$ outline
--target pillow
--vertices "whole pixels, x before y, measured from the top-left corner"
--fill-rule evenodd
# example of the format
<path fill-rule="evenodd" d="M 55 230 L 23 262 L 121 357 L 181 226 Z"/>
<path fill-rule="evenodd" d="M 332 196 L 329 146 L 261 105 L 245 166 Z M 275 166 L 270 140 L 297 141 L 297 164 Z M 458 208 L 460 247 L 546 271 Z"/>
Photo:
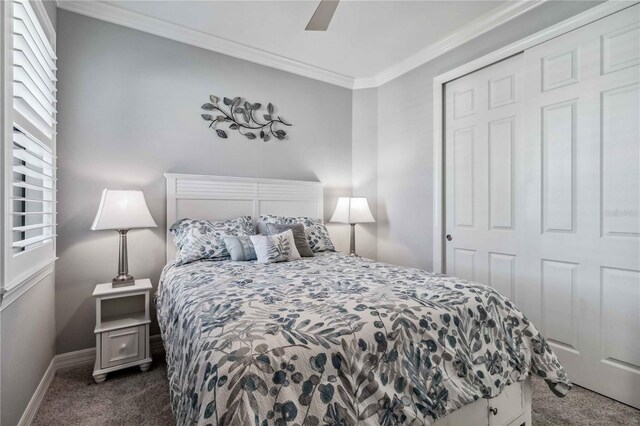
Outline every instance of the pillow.
<path fill-rule="evenodd" d="M 240 236 L 253 234 L 253 224 L 250 216 L 243 216 L 225 221 L 215 221 L 188 219 L 182 219 L 173 225 L 170 230 L 177 248 L 176 265 L 182 265 L 199 260 L 220 260 L 229 259 L 230 255 L 224 243 L 224 236 Z"/>
<path fill-rule="evenodd" d="M 314 253 L 328 251 L 335 251 L 335 248 L 331 240 L 327 229 L 322 219 L 317 219 L 306 217 L 286 217 L 271 215 L 261 215 L 259 220 L 266 223 L 287 224 L 293 224 L 302 223 L 304 226 L 305 234 L 310 247 Z"/>
<path fill-rule="evenodd" d="M 268 225 L 266 223 L 260 220 L 256 225 L 257 233 L 259 235 L 269 235 L 269 232 L 266 225 Z"/>
<path fill-rule="evenodd" d="M 260 235 L 249 236 L 254 246 L 258 263 L 271 263 L 296 260 L 302 259 L 296 248 L 292 230 L 288 230 L 280 234 L 264 236 Z"/>
<path fill-rule="evenodd" d="M 224 239 L 224 243 L 230 255 L 232 261 L 248 261 L 257 259 L 254 247 L 249 236 L 226 236 Z"/>
<path fill-rule="evenodd" d="M 265 226 L 268 235 L 273 235 L 281 233 L 287 230 L 291 230 L 293 234 L 296 248 L 302 257 L 312 257 L 314 256 L 305 235 L 304 225 L 300 223 L 292 225 L 284 224 L 266 223 Z"/>

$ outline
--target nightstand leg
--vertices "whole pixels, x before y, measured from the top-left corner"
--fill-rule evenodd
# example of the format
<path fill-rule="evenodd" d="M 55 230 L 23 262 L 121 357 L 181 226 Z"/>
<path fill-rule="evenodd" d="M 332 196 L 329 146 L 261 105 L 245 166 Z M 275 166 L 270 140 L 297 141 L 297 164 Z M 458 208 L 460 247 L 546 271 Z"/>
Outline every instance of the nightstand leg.
<path fill-rule="evenodd" d="M 144 372 L 148 371 L 150 368 L 151 364 L 150 362 L 148 363 L 142 364 L 139 366 L 141 371 Z"/>
<path fill-rule="evenodd" d="M 94 374 L 93 377 L 96 383 L 102 383 L 106 380 L 107 374 L 105 373 L 103 374 Z"/>

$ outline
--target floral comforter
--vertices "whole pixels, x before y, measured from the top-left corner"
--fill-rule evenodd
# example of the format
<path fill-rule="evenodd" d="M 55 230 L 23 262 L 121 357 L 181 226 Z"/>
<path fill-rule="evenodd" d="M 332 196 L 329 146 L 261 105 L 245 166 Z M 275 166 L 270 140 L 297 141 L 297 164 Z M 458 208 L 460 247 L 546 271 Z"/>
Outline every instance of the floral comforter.
<path fill-rule="evenodd" d="M 251 425 L 274 425 L 428 424 L 477 399 L 495 397 L 510 383 L 524 380 L 530 372 L 544 377 L 554 392 L 562 395 L 572 386 L 560 364 L 539 332 L 510 301 L 487 286 L 447 276 L 350 257 L 335 252 L 293 262 L 263 265 L 252 262 L 198 262 L 177 267 L 172 264 L 165 266 L 156 298 L 158 317 L 166 351 L 172 406 L 178 424 Z"/>

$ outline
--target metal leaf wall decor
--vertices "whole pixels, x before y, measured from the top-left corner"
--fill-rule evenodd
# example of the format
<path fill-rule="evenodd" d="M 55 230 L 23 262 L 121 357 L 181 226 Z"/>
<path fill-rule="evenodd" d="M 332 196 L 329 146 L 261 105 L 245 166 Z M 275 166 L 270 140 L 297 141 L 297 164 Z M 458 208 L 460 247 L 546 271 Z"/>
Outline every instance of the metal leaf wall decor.
<path fill-rule="evenodd" d="M 266 113 L 261 113 L 262 119 L 257 119 L 256 116 L 260 114 L 259 110 L 263 107 L 260 103 L 251 103 L 239 97 L 231 99 L 224 97 L 222 101 L 224 105 L 220 105 L 220 100 L 217 96 L 211 95 L 210 102 L 204 104 L 201 108 L 208 111 L 212 111 L 212 114 L 201 114 L 203 119 L 210 122 L 209 127 L 214 129 L 219 137 L 225 139 L 228 137 L 228 130 L 236 130 L 242 135 L 251 140 L 260 137 L 264 142 L 268 142 L 272 137 L 280 140 L 284 140 L 287 133 L 277 127 L 284 126 L 292 126 L 281 117 L 274 115 L 274 107 L 270 102 L 266 108 Z M 218 127 L 224 124 L 228 124 L 228 128 L 226 131 Z M 214 115 L 217 111 L 218 115 Z"/>

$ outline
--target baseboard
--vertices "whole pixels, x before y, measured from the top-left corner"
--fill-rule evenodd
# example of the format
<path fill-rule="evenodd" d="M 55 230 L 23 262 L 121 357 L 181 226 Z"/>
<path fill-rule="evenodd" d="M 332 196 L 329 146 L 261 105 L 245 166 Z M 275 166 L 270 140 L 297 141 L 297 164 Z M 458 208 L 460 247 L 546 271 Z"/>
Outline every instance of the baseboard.
<path fill-rule="evenodd" d="M 26 426 L 31 424 L 38 410 L 55 375 L 56 367 L 56 359 L 54 356 L 49 365 L 23 413 L 23 414 L 18 423 L 18 426 Z"/>
<path fill-rule="evenodd" d="M 57 371 L 63 369 L 92 364 L 95 362 L 95 348 L 89 348 L 81 350 L 55 355 L 51 361 L 23 414 L 17 426 L 27 426 L 31 424 Z M 151 335 L 149 341 L 150 351 L 154 355 L 164 350 L 161 334 Z"/>
<path fill-rule="evenodd" d="M 54 358 L 56 371 L 65 368 L 73 367 L 83 365 L 91 364 L 95 362 L 95 348 L 88 348 L 86 349 L 80 350 L 56 355 Z"/>

